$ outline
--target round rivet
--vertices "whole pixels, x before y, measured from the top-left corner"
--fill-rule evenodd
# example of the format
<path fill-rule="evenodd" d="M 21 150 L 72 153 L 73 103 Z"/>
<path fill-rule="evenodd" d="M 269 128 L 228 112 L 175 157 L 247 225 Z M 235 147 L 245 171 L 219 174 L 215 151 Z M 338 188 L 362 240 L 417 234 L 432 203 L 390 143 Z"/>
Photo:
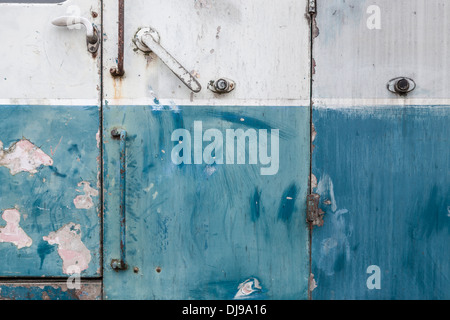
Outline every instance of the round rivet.
<path fill-rule="evenodd" d="M 225 91 L 226 90 L 228 86 L 228 82 L 227 81 L 223 79 L 219 79 L 216 83 L 216 85 L 215 85 L 217 90 L 221 91 Z"/>
<path fill-rule="evenodd" d="M 395 85 L 395 90 L 400 93 L 405 93 L 409 91 L 409 89 L 410 85 L 408 80 L 404 78 L 402 78 L 398 80 Z"/>

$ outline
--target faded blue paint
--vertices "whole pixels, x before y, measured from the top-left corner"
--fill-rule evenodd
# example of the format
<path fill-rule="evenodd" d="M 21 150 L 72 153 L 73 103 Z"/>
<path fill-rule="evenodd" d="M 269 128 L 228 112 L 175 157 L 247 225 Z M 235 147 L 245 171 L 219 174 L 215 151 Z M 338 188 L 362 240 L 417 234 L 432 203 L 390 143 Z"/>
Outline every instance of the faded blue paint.
<path fill-rule="evenodd" d="M 83 194 L 82 188 L 77 185 L 82 181 L 88 181 L 93 188 L 97 189 L 99 165 L 97 161 L 100 151 L 97 147 L 96 135 L 99 129 L 99 107 L 31 106 L 21 106 L 9 105 L 0 107 L 0 116 L 2 123 L 0 130 L 0 139 L 5 149 L 23 138 L 27 139 L 53 159 L 52 167 L 42 166 L 33 176 L 28 172 L 22 172 L 12 176 L 7 168 L 0 166 L 0 215 L 6 209 L 17 207 L 21 215 L 20 226 L 33 241 L 31 247 L 19 249 L 10 243 L 0 243 L 0 277 L 29 276 L 38 277 L 64 276 L 61 258 L 58 253 L 58 245 L 49 245 L 43 238 L 71 222 L 81 225 L 82 241 L 90 251 L 92 259 L 87 270 L 81 274 L 85 277 L 99 276 L 100 264 L 100 232 L 99 197 L 92 197 L 95 206 L 88 210 L 76 209 L 73 202 L 76 197 Z M 0 217 L 0 228 L 6 223 Z"/>
<path fill-rule="evenodd" d="M 308 231 L 305 214 L 309 167 L 309 107 L 255 107 L 193 106 L 175 108 L 166 106 L 104 106 L 104 186 L 105 194 L 104 233 L 104 295 L 106 299 L 234 299 L 240 284 L 251 278 L 258 278 L 262 289 L 249 297 L 265 299 L 306 299 L 309 278 Z M 194 121 L 203 121 L 203 132 L 214 127 L 225 134 L 225 129 L 280 129 L 280 168 L 278 174 L 271 176 L 261 176 L 259 165 L 191 164 L 174 165 L 171 160 L 171 151 L 175 144 L 171 140 L 171 133 L 182 126 L 192 133 Z M 114 126 L 128 131 L 127 148 L 127 238 L 126 242 L 128 270 L 116 272 L 111 269 L 110 261 L 120 257 L 119 231 L 120 227 L 119 194 L 119 143 L 111 138 L 111 130 Z"/>
<path fill-rule="evenodd" d="M 450 257 L 448 247 L 450 236 L 450 197 L 450 130 L 450 108 L 431 106 L 399 107 L 368 107 L 356 109 L 315 109 L 313 116 L 317 137 L 314 142 L 313 171 L 318 180 L 318 186 L 314 191 L 322 196 L 320 206 L 325 212 L 323 227 L 314 228 L 312 246 L 312 271 L 318 286 L 313 292 L 313 299 L 450 299 Z M 368 289 L 366 282 L 371 274 L 365 273 L 370 265 L 380 266 L 381 274 L 381 289 Z"/>

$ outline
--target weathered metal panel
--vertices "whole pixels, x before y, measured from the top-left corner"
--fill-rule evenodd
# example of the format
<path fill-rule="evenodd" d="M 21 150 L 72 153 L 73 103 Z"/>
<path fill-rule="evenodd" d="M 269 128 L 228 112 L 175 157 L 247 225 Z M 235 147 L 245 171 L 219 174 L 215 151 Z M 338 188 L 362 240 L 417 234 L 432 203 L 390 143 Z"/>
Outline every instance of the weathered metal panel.
<path fill-rule="evenodd" d="M 16 283 L 0 282 L 0 300 L 97 300 L 101 299 L 101 281 L 93 281 L 81 283 L 79 289 L 69 289 L 66 283 L 58 282 L 22 282 Z"/>
<path fill-rule="evenodd" d="M 384 99 L 396 99 L 398 104 L 405 100 L 386 90 L 386 86 L 389 80 L 400 76 L 412 78 L 417 84 L 416 89 L 409 94 L 407 104 L 437 104 L 438 100 L 450 98 L 450 76 L 447 71 L 450 67 L 450 60 L 447 53 L 450 49 L 449 17 L 450 13 L 449 2 L 445 0 L 338 0 L 334 1 L 317 1 L 318 10 L 315 27 L 317 36 L 314 40 L 314 62 L 315 68 L 313 94 L 316 104 L 325 99 L 341 100 L 341 104 L 353 104 L 357 106 L 378 105 Z M 359 101 L 359 99 L 366 99 L 375 101 Z M 429 102 L 430 98 L 437 101 Z"/>
<path fill-rule="evenodd" d="M 309 232 L 306 221 L 306 200 L 309 173 L 310 63 L 309 21 L 306 17 L 307 2 L 294 0 L 245 2 L 236 0 L 221 2 L 206 0 L 185 1 L 135 0 L 132 5 L 125 3 L 124 36 L 124 77 L 112 77 L 109 70 L 121 63 L 117 25 L 118 1 L 104 1 L 104 151 L 105 214 L 104 229 L 104 297 L 109 299 L 128 298 L 151 299 L 231 299 L 236 298 L 307 299 L 309 271 Z M 160 39 L 159 53 L 164 56 L 164 49 L 192 75 L 181 72 L 185 82 L 196 83 L 189 77 L 194 76 L 203 88 L 199 93 L 196 85 L 191 92 L 170 70 L 155 53 L 142 53 L 144 41 L 135 40 L 148 27 L 157 31 Z M 173 131 L 187 129 L 194 140 L 194 130 L 200 132 L 200 141 L 206 132 L 220 134 L 225 141 L 216 146 L 215 155 L 195 156 L 196 150 L 202 154 L 216 138 L 211 137 L 191 145 L 194 149 L 175 154 L 175 158 L 181 157 L 187 162 L 173 163 L 173 148 L 182 147 L 180 141 L 171 139 Z M 226 164 L 226 130 L 249 130 L 249 146 L 244 149 L 247 157 L 235 159 L 238 148 L 232 158 L 243 164 Z M 120 141 L 111 137 L 113 128 L 126 131 L 126 200 L 120 199 Z M 271 138 L 279 137 L 279 163 L 271 176 L 262 174 L 269 166 L 260 162 L 260 147 L 276 150 Z M 208 83 L 226 77 L 235 83 L 233 90 L 218 94 L 208 89 Z M 126 242 L 121 244 L 121 220 L 120 202 L 126 209 Z M 120 256 L 125 257 L 129 269 L 121 270 Z M 218 158 L 223 159 L 224 165 L 213 161 Z M 260 140 L 265 131 L 267 140 Z"/>
<path fill-rule="evenodd" d="M 306 200 L 309 166 L 309 107 L 247 107 L 175 106 L 154 105 L 150 106 L 106 106 L 104 116 L 105 212 L 104 235 L 104 297 L 108 299 L 218 299 L 248 298 L 263 299 L 307 299 L 309 273 L 309 231 L 306 221 Z M 269 165 L 249 164 L 249 150 L 244 165 L 225 163 L 226 129 L 253 130 L 260 140 L 265 130 L 268 134 L 267 141 L 275 166 L 276 154 L 274 130 L 279 129 L 279 165 L 273 175 L 262 175 L 261 170 Z M 119 204 L 120 142 L 110 137 L 113 128 L 127 131 L 126 150 L 126 253 L 127 271 L 113 271 L 110 260 L 120 258 L 121 221 Z M 206 164 L 206 155 L 198 165 L 193 162 L 197 161 L 194 143 L 211 129 L 223 132 L 223 158 L 219 146 L 215 151 L 216 160 L 222 158 L 225 164 Z M 188 140 L 183 141 L 192 164 L 175 164 L 172 159 L 178 140 L 172 141 L 173 131 L 183 128 L 192 133 L 192 142 L 190 146 Z M 195 128 L 200 121 L 201 130 Z M 210 144 L 205 142 L 201 150 Z"/>
<path fill-rule="evenodd" d="M 208 0 L 178 0 L 174 1 L 154 0 L 137 0 L 125 5 L 124 42 L 125 40 L 124 65 L 125 76 L 121 78 L 110 77 L 110 68 L 117 67 L 118 51 L 118 34 L 117 30 L 118 0 L 106 0 L 104 4 L 104 31 L 106 35 L 104 41 L 104 99 L 109 101 L 116 100 L 129 105 L 151 105 L 156 96 L 161 103 L 169 104 L 173 102 L 179 105 L 246 105 L 253 102 L 269 101 L 265 105 L 309 105 L 310 71 L 310 62 L 309 25 L 305 16 L 307 4 L 305 0 L 284 0 L 275 2 L 270 0 L 250 1 L 230 0 L 225 2 Z M 203 89 L 200 93 L 193 93 L 182 84 L 154 53 L 145 54 L 138 49 L 132 41 L 139 29 L 149 27 L 159 32 L 161 45 L 189 71 L 197 78 Z M 226 77 L 236 82 L 236 89 L 225 95 L 217 95 L 207 89 L 208 82 L 221 77 Z"/>
<path fill-rule="evenodd" d="M 100 226 L 99 198 L 100 194 L 99 173 L 99 111 L 97 106 L 86 107 L 44 106 L 28 106 L 2 105 L 0 109 L 2 124 L 0 128 L 0 223 L 0 277 L 61 276 L 81 272 L 83 276 L 100 276 Z"/>
<path fill-rule="evenodd" d="M 61 16 L 81 16 L 87 18 L 95 24 L 100 27 L 101 16 L 99 0 L 69 0 L 62 3 L 41 4 L 19 3 L 0 3 L 0 20 L 2 24 L 0 31 L 0 37 L 2 41 L 0 48 L 0 99 L 2 104 L 17 104 L 22 102 L 39 105 L 51 104 L 50 99 L 67 99 L 71 105 L 75 100 L 89 100 L 91 104 L 96 104 L 100 96 L 100 56 L 93 57 L 86 49 L 86 30 L 80 25 L 69 28 L 62 28 L 52 25 L 51 20 Z"/>
<path fill-rule="evenodd" d="M 312 257 L 313 272 L 318 287 L 313 292 L 313 299 L 450 299 L 449 281 L 450 263 L 448 246 L 450 225 L 449 197 L 450 165 L 449 133 L 450 107 L 418 106 L 408 108 L 388 107 L 368 107 L 362 109 L 316 109 L 313 115 L 317 134 L 313 156 L 313 172 L 318 182 L 315 192 L 320 195 L 320 206 L 325 212 L 324 225 L 313 230 Z M 380 288 L 370 288 L 372 271 L 368 272 L 368 268 L 374 265 L 380 267 Z"/>
<path fill-rule="evenodd" d="M 450 77 L 446 70 L 449 63 L 448 48 L 450 40 L 447 30 L 450 4 L 443 0 L 421 1 L 369 1 L 319 1 L 315 23 L 317 35 L 314 39 L 313 112 L 314 135 L 312 161 L 313 192 L 320 196 L 320 208 L 325 212 L 323 226 L 314 228 L 312 235 L 312 270 L 316 286 L 312 294 L 313 299 L 448 299 L 450 290 L 448 275 L 450 270 L 448 249 L 449 235 L 449 183 L 450 179 L 449 130 L 450 102 L 448 88 Z M 406 77 L 414 81 L 415 89 L 405 95 L 392 92 L 391 78 Z"/>

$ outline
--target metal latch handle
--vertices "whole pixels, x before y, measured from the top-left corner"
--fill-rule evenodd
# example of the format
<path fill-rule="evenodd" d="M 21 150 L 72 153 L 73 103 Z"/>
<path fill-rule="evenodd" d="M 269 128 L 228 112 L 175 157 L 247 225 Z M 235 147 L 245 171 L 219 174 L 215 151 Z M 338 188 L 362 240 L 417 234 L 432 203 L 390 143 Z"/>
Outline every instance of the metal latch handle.
<path fill-rule="evenodd" d="M 89 52 L 93 53 L 97 52 L 100 43 L 98 34 L 99 34 L 97 27 L 93 24 L 87 19 L 83 17 L 75 16 L 62 16 L 53 20 L 52 23 L 53 25 L 61 27 L 65 27 L 72 26 L 80 24 L 85 26 L 86 30 L 86 35 L 88 47 Z"/>
<path fill-rule="evenodd" d="M 120 164 L 119 173 L 120 205 L 120 259 L 113 259 L 111 262 L 111 267 L 116 271 L 122 271 L 127 269 L 128 267 L 126 263 L 126 143 L 127 131 L 120 129 L 113 129 L 111 132 L 112 137 L 120 140 Z"/>
<path fill-rule="evenodd" d="M 197 93 L 201 91 L 201 85 L 193 75 L 184 67 L 164 48 L 159 44 L 160 40 L 159 35 L 157 31 L 151 28 L 143 28 L 137 32 L 134 41 L 137 47 L 141 50 L 145 52 L 151 52 L 155 53 L 168 68 L 193 92 Z"/>

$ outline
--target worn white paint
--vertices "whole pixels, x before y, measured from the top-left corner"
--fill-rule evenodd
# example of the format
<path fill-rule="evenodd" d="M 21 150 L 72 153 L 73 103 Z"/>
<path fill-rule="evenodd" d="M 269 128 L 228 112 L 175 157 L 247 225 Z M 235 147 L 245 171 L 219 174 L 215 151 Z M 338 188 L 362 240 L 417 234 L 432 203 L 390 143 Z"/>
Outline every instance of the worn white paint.
<path fill-rule="evenodd" d="M 117 52 L 117 1 L 106 1 L 104 13 L 104 32 L 106 36 L 104 43 L 104 97 L 109 104 L 154 105 L 154 96 L 167 106 L 170 99 L 178 105 L 248 105 L 251 101 L 255 105 L 309 105 L 310 67 L 309 23 L 305 16 L 306 10 L 306 0 L 288 0 L 274 1 L 268 0 L 252 1 L 230 0 L 226 1 L 144 0 L 134 0 L 132 5 L 126 7 L 125 18 L 125 77 L 119 80 L 109 76 L 109 69 L 116 66 Z M 161 45 L 176 58 L 179 63 L 196 76 L 203 89 L 199 93 L 193 94 L 173 74 L 155 54 L 146 55 L 139 50 L 133 51 L 135 47 L 131 40 L 139 29 L 144 27 L 151 27 L 159 32 Z M 210 80 L 216 80 L 223 76 L 236 82 L 236 89 L 228 94 L 218 95 L 206 89 Z"/>
<path fill-rule="evenodd" d="M 53 166 L 53 159 L 28 140 L 23 139 L 11 145 L 11 147 L 3 151 L 3 144 L 0 140 L 0 166 L 3 166 L 9 169 L 11 174 L 15 175 L 21 172 L 28 172 L 32 174 L 37 173 L 39 168 L 42 166 Z"/>
<path fill-rule="evenodd" d="M 94 206 L 94 202 L 93 201 L 92 196 L 97 197 L 99 193 L 98 190 L 95 189 L 91 187 L 89 182 L 83 181 L 78 184 L 79 187 L 83 186 L 83 192 L 86 194 L 82 195 L 79 195 L 73 200 L 74 204 L 77 209 L 89 209 L 93 207 Z M 76 191 L 80 192 L 82 191 L 78 190 Z"/>
<path fill-rule="evenodd" d="M 87 51 L 86 40 L 86 31 L 80 28 L 79 30 L 53 26 L 51 21 L 55 18 L 69 13 L 69 8 L 77 7 L 82 17 L 99 26 L 101 21 L 100 0 L 68 0 L 62 3 L 54 4 L 32 4 L 20 3 L 12 4 L 0 3 L 0 19 L 2 23 L 0 30 L 0 38 L 2 42 L 0 49 L 0 99 L 32 99 L 41 101 L 40 105 L 47 105 L 46 99 L 79 99 L 80 95 L 85 99 L 92 99 L 96 105 L 100 96 L 100 54 L 95 58 Z M 92 10 L 99 14 L 95 19 L 92 15 Z"/>
<path fill-rule="evenodd" d="M 235 296 L 234 299 L 245 299 L 253 293 L 262 290 L 262 288 L 258 279 L 254 278 L 250 278 L 238 286 L 238 291 Z"/>
<path fill-rule="evenodd" d="M 338 0 L 334 1 L 317 1 L 318 13 L 316 19 L 319 34 L 314 40 L 315 73 L 313 77 L 313 98 L 315 106 L 318 99 L 338 98 L 347 100 L 352 105 L 373 105 L 372 101 L 382 103 L 381 99 L 396 99 L 397 95 L 387 90 L 386 85 L 392 79 L 398 77 L 407 77 L 413 79 L 418 86 L 405 97 L 399 97 L 396 104 L 411 104 L 410 99 L 447 99 L 446 105 L 450 96 L 450 75 L 448 71 L 450 67 L 450 35 L 449 31 L 450 5 L 448 0 Z M 368 11 L 373 8 L 373 4 L 380 8 L 379 16 L 380 22 L 370 21 Z M 367 19 L 375 29 L 368 28 Z M 371 99 L 366 102 L 360 99 Z M 358 104 L 354 99 L 359 99 Z"/>
<path fill-rule="evenodd" d="M 2 213 L 2 218 L 6 223 L 6 227 L 0 227 L 0 243 L 10 243 L 15 245 L 19 249 L 26 247 L 30 247 L 33 242 L 32 240 L 19 225 L 21 216 L 19 211 L 16 209 L 7 209 Z"/>
<path fill-rule="evenodd" d="M 63 272 L 66 274 L 71 274 L 75 270 L 80 272 L 87 269 L 91 260 L 91 256 L 90 252 L 81 240 L 81 226 L 74 223 L 69 223 L 55 232 L 51 232 L 48 236 L 44 236 L 43 240 L 48 242 L 51 245 L 58 245 L 58 253 L 63 261 Z M 74 268 L 75 265 L 78 268 Z"/>

